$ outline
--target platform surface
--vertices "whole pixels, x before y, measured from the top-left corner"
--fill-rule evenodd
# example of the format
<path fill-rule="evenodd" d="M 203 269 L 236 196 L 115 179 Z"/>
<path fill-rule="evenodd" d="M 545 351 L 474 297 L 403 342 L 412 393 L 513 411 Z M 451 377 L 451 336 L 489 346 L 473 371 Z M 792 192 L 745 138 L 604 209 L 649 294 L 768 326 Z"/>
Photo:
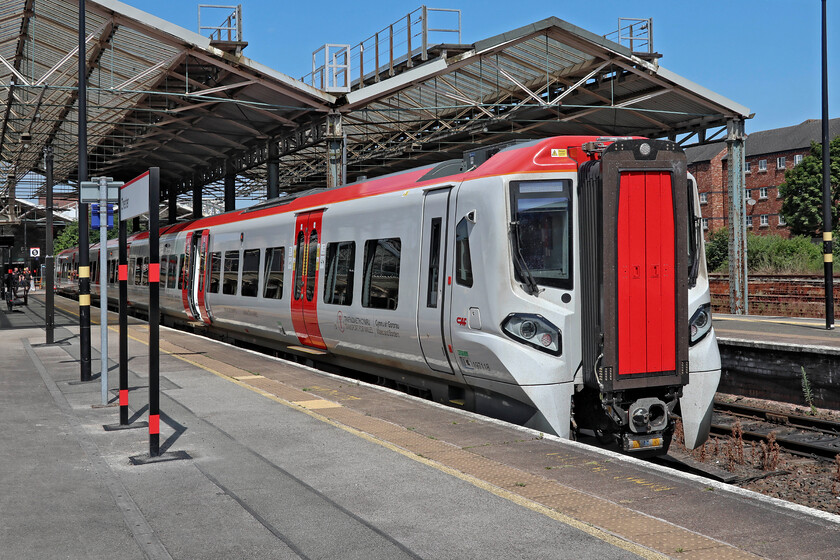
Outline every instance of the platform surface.
<path fill-rule="evenodd" d="M 190 459 L 132 466 L 130 458 L 148 454 L 147 430 L 104 431 L 103 425 L 117 423 L 118 408 L 100 406 L 100 379 L 79 385 L 78 303 L 57 297 L 56 345 L 44 345 L 42 297 L 34 296 L 28 309 L 0 313 L 0 446 L 0 557 L 19 558 L 575 558 L 836 558 L 840 545 L 840 517 L 782 503 L 710 481 L 520 428 L 169 329 L 161 328 L 161 438 L 163 451 L 188 453 Z M 133 318 L 129 330 L 130 405 L 133 422 L 147 419 L 147 326 Z M 115 315 L 110 314 L 110 400 L 116 400 L 118 351 Z M 100 331 L 96 323 L 91 328 L 93 372 L 98 375 Z"/>
<path fill-rule="evenodd" d="M 826 329 L 826 319 L 780 317 L 772 316 L 717 314 L 713 314 L 713 325 L 718 339 L 724 343 L 730 341 L 747 341 L 763 344 L 799 347 L 820 347 L 840 353 L 840 329 Z"/>

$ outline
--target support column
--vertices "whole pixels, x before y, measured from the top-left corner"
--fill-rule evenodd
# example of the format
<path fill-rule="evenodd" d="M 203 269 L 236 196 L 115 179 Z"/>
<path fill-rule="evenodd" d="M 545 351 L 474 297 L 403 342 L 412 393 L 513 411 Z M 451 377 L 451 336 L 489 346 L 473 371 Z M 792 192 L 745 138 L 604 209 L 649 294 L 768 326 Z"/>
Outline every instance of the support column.
<path fill-rule="evenodd" d="M 224 206 L 225 212 L 231 211 L 235 209 L 235 182 L 236 176 L 229 161 L 226 165 L 226 174 L 224 180 Z"/>
<path fill-rule="evenodd" d="M 267 188 L 267 199 L 277 198 L 279 195 L 279 153 L 277 143 L 275 140 L 269 140 L 268 145 L 267 177 L 268 181 Z"/>
<path fill-rule="evenodd" d="M 79 240 L 79 267 L 78 278 L 79 282 L 80 358 L 80 381 L 86 382 L 91 380 L 91 354 L 90 289 L 89 236 L 88 204 L 79 202 L 78 208 Z M 78 177 L 79 185 L 88 179 L 87 142 L 87 63 L 86 56 L 80 56 L 86 52 L 85 22 L 85 0 L 79 0 L 79 29 L 78 84 L 78 158 Z"/>
<path fill-rule="evenodd" d="M 333 111 L 327 115 L 326 133 L 327 147 L 327 171 L 326 184 L 327 188 L 333 188 L 341 185 L 346 182 L 346 173 L 345 140 L 342 127 L 342 118 L 340 113 Z"/>
<path fill-rule="evenodd" d="M 746 215 L 745 192 L 745 153 L 744 142 L 746 138 L 743 119 L 734 119 L 727 122 L 728 173 L 729 223 L 729 281 L 730 313 L 735 314 L 748 314 L 747 256 L 746 251 Z"/>
<path fill-rule="evenodd" d="M 174 186 L 170 186 L 168 190 L 168 221 L 167 219 L 168 224 L 175 224 L 177 221 L 177 190 Z"/>
<path fill-rule="evenodd" d="M 46 344 L 54 344 L 54 282 L 53 225 L 53 193 L 54 185 L 53 172 L 54 156 L 52 147 L 48 146 L 44 148 L 46 179 L 45 189 L 46 193 L 46 222 L 45 257 L 46 261 L 45 274 L 46 278 L 42 278 L 42 283 L 45 287 L 46 309 L 45 314 Z"/>
<path fill-rule="evenodd" d="M 196 219 L 203 217 L 203 193 L 202 186 L 198 185 L 195 176 L 192 179 L 192 196 L 193 218 Z"/>

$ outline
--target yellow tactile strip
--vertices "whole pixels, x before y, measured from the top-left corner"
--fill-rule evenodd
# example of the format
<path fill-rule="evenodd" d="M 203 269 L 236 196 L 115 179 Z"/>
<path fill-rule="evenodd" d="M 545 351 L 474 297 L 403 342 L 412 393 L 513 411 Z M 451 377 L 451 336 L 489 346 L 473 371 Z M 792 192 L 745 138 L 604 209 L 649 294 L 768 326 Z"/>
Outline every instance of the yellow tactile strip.
<path fill-rule="evenodd" d="M 558 482 L 531 474 L 391 423 L 342 406 L 337 403 L 320 407 L 319 414 L 404 449 L 419 456 L 439 463 L 533 501 L 580 521 L 596 526 L 653 550 L 678 558 L 705 559 L 745 559 L 758 557 L 725 544 L 613 503 L 562 485 Z M 249 379 L 245 376 L 244 382 L 278 396 L 289 393 L 289 388 L 280 382 L 264 378 Z M 311 401 L 292 403 L 316 410 Z"/>
<path fill-rule="evenodd" d="M 726 544 L 553 481 L 498 462 L 445 442 L 346 407 L 335 401 L 320 398 L 314 394 L 242 369 L 223 360 L 214 358 L 161 339 L 161 352 L 276 398 L 313 416 L 335 424 L 347 426 L 351 432 L 370 435 L 386 447 L 396 450 L 462 478 L 489 491 L 585 531 L 646 558 L 661 558 L 654 550 L 669 557 L 702 560 L 754 559 L 759 557 Z M 132 328 L 131 338 L 147 343 L 147 333 Z M 178 343 L 189 345 L 189 339 L 178 337 Z M 620 536 L 622 540 L 612 539 L 610 535 Z M 596 527 L 608 533 L 599 533 Z"/>

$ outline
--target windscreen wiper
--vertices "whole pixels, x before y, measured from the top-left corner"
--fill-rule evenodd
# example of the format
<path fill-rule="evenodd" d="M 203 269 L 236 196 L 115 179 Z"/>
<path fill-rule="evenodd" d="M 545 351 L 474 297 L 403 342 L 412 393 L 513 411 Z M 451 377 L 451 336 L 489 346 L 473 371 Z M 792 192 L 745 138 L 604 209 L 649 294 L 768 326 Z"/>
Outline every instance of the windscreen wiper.
<path fill-rule="evenodd" d="M 519 273 L 525 280 L 525 284 L 523 286 L 528 294 L 538 296 L 541 290 L 538 285 L 534 277 L 526 263 L 524 258 L 521 253 L 521 247 L 518 221 L 510 222 L 510 230 L 511 240 L 514 250 L 514 263 L 516 268 Z"/>

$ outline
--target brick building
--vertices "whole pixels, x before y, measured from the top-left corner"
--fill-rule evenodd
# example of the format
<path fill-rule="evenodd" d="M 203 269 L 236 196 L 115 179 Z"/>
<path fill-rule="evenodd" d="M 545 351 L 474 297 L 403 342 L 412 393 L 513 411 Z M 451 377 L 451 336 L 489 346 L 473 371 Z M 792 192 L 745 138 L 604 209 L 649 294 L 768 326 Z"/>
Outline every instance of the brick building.
<path fill-rule="evenodd" d="M 778 186 L 784 182 L 785 170 L 790 169 L 809 153 L 811 142 L 821 142 L 821 120 L 808 120 L 798 125 L 752 133 L 745 140 L 745 196 L 755 202 L 747 204 L 747 230 L 760 234 L 777 234 L 788 238 L 790 233 L 780 213 L 782 203 Z M 706 235 L 728 225 L 728 172 L 726 143 L 722 141 L 686 149 L 689 172 L 697 178 L 700 195 L 702 219 Z M 840 135 L 840 118 L 829 120 L 830 138 Z"/>

